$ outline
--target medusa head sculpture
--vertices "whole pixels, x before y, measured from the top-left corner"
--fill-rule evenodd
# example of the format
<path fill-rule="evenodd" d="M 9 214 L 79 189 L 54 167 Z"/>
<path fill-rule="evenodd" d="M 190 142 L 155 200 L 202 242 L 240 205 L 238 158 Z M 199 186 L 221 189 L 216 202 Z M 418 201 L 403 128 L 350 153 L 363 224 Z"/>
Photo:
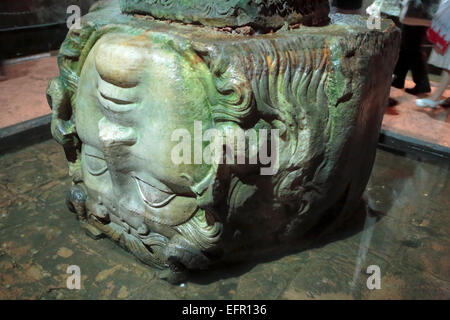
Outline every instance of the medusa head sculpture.
<path fill-rule="evenodd" d="M 47 92 L 49 103 L 53 110 L 52 135 L 64 147 L 73 181 L 67 203 L 89 234 L 95 237 L 108 236 L 133 253 L 143 262 L 163 270 L 162 276 L 172 282 L 184 281 L 188 269 L 202 269 L 224 260 L 241 258 L 260 251 L 278 250 L 323 221 L 334 222 L 353 210 L 366 185 L 374 158 L 377 139 L 398 43 L 398 31 L 390 24 L 369 36 L 362 26 L 333 25 L 279 31 L 274 33 L 249 36 L 206 27 L 172 23 L 123 14 L 116 7 L 105 5 L 85 16 L 81 30 L 71 29 L 59 53 L 60 76 L 50 82 Z M 209 161 L 201 155 L 214 144 L 218 161 Z M 238 149 L 238 137 L 243 137 L 243 147 Z M 382 67 L 374 68 L 375 63 L 382 61 Z M 213 136 L 226 137 L 215 141 Z M 228 139 L 230 133 L 240 133 Z"/>

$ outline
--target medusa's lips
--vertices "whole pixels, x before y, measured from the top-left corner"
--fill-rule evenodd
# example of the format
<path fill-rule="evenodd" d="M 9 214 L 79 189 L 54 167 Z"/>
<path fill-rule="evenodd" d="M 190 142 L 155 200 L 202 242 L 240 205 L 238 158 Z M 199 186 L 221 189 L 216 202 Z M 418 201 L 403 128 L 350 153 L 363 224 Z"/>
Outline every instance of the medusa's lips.
<path fill-rule="evenodd" d="M 156 208 L 160 208 L 165 206 L 173 200 L 176 196 L 175 194 L 166 192 L 159 189 L 135 176 L 134 175 L 134 179 L 136 180 L 140 194 L 145 203 L 151 207 Z"/>

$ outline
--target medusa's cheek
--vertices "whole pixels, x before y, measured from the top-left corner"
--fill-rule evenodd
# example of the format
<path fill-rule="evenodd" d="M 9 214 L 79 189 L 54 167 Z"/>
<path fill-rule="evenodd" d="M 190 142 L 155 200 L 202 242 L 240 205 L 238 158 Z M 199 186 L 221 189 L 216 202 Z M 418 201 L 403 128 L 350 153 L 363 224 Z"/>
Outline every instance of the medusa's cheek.
<path fill-rule="evenodd" d="M 79 89 L 75 98 L 74 115 L 77 133 L 82 142 L 99 149 L 100 147 L 98 139 L 98 123 L 103 116 L 97 97 L 96 99 L 97 85 L 97 81 L 96 83 L 97 75 L 95 69 L 89 68 L 92 64 L 92 56 L 90 56 L 80 77 L 79 84 Z"/>
<path fill-rule="evenodd" d="M 98 149 L 89 145 L 84 144 L 82 148 L 82 155 L 81 157 L 83 180 L 85 186 L 88 190 L 90 195 L 90 200 L 99 203 L 104 204 L 109 207 L 113 207 L 113 198 L 112 183 L 109 169 L 105 160 L 103 153 Z"/>

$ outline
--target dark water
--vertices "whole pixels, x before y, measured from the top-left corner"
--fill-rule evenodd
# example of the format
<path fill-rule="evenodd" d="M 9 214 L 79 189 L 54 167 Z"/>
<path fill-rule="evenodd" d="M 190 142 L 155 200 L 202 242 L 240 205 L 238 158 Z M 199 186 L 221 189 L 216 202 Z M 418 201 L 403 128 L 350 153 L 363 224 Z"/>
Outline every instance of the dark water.
<path fill-rule="evenodd" d="M 379 150 L 370 182 L 365 197 L 371 210 L 366 210 L 346 227 L 336 232 L 310 249 L 256 263 L 240 264 L 229 267 L 195 274 L 192 280 L 181 286 L 173 286 L 159 279 L 156 272 L 142 264 L 107 239 L 95 241 L 87 237 L 65 206 L 65 196 L 70 184 L 62 149 L 51 140 L 0 157 L 0 299 L 116 299 L 380 299 L 450 299 L 450 204 L 449 198 L 450 164 L 419 161 Z M 68 265 L 79 265 L 83 281 L 81 290 L 66 289 L 67 269 Z M 374 271 L 380 271 L 380 289 L 369 289 L 366 283 L 377 284 Z"/>

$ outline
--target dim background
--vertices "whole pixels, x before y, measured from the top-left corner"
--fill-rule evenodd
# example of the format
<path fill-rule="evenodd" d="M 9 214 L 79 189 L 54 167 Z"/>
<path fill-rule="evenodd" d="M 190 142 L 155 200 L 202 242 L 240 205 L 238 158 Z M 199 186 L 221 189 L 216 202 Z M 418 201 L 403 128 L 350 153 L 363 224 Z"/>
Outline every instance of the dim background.
<path fill-rule="evenodd" d="M 90 6 L 97 0 L 0 0 L 0 53 L 3 58 L 11 58 L 56 50 L 59 48 L 67 33 L 66 21 L 69 15 L 65 12 L 70 5 L 78 5 L 81 9 L 82 15 L 86 14 Z"/>

